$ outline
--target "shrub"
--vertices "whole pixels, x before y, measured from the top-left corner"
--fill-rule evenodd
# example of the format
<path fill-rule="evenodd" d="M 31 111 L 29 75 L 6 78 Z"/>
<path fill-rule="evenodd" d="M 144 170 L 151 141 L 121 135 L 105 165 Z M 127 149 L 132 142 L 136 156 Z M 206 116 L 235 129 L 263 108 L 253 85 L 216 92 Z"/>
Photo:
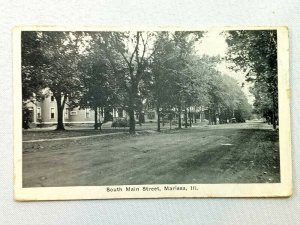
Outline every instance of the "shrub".
<path fill-rule="evenodd" d="M 182 126 L 185 126 L 186 125 L 184 121 L 182 124 Z M 190 125 L 189 121 L 187 124 L 187 127 L 191 126 Z"/>
<path fill-rule="evenodd" d="M 171 124 L 172 122 L 172 125 L 178 125 L 178 121 L 176 120 L 172 120 Z"/>
<path fill-rule="evenodd" d="M 111 126 L 115 128 L 118 127 L 129 127 L 129 122 L 125 119 L 115 119 L 117 120 L 113 121 Z"/>

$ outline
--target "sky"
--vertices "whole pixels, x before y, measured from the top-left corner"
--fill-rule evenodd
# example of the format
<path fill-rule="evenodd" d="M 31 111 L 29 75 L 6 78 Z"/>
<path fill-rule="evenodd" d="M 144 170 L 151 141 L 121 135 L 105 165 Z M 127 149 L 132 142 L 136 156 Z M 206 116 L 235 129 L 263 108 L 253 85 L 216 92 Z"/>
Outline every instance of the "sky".
<path fill-rule="evenodd" d="M 228 47 L 224 36 L 222 35 L 220 31 L 212 30 L 206 33 L 199 44 L 197 44 L 196 49 L 197 51 L 200 55 L 217 56 L 219 55 L 222 58 L 226 56 L 227 47 Z M 245 81 L 245 75 L 242 71 L 240 72 L 234 72 L 227 67 L 231 64 L 224 59 L 223 58 L 221 62 L 217 67 L 217 69 L 224 74 L 225 74 L 237 80 L 237 81 L 240 85 L 243 83 L 246 85 L 242 89 L 246 96 L 250 104 L 253 104 L 254 100 L 254 97 L 249 91 L 250 84 Z"/>

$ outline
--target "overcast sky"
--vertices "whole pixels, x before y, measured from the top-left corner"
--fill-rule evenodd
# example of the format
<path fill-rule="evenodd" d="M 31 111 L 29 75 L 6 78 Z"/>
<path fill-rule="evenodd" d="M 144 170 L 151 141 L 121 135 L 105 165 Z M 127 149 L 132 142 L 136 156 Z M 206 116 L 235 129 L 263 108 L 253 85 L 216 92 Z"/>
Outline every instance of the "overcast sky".
<path fill-rule="evenodd" d="M 217 56 L 224 57 L 226 56 L 227 46 L 227 42 L 226 44 L 225 38 L 219 31 L 211 30 L 213 31 L 208 31 L 201 40 L 201 43 L 196 46 L 197 51 L 201 55 Z M 228 68 L 229 64 L 229 63 L 224 60 L 222 60 L 222 61 L 217 67 L 219 71 L 232 77 L 237 80 L 237 82 L 241 85 L 244 81 L 245 85 L 243 89 L 243 90 L 247 97 L 250 104 L 252 104 L 254 100 L 254 96 L 249 92 L 249 86 L 250 86 L 245 80 L 245 76 L 246 75 L 241 72 L 235 72 L 231 70 Z"/>

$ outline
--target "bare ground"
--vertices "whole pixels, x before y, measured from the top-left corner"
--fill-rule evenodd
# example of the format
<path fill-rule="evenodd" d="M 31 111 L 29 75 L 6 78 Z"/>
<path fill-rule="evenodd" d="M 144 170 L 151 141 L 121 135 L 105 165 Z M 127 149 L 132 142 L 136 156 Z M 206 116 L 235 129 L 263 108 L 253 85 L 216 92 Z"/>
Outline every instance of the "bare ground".
<path fill-rule="evenodd" d="M 83 139 L 37 142 L 39 143 L 23 143 L 23 187 L 32 187 L 79 186 L 143 184 L 173 184 L 196 183 L 245 183 L 280 182 L 279 148 L 278 139 L 278 133 L 265 124 L 257 122 L 253 123 L 206 126 L 202 126 L 179 130 L 165 131 L 161 133 L 151 132 L 144 132 L 136 135 L 122 134 L 100 137 L 94 137 Z"/>

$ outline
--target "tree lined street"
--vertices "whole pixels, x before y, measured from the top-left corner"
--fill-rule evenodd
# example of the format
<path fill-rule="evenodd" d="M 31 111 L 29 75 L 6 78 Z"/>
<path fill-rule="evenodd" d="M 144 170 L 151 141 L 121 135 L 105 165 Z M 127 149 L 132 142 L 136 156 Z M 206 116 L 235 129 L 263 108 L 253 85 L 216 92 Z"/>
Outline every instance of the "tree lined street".
<path fill-rule="evenodd" d="M 110 115 L 113 108 L 118 108 L 126 111 L 128 116 L 124 122 L 129 128 L 129 133 L 135 133 L 136 127 L 136 120 L 141 124 L 143 120 L 143 112 L 153 108 L 158 115 L 156 131 L 160 131 L 161 121 L 173 118 L 178 120 L 178 128 L 191 126 L 194 113 L 191 109 L 202 108 L 207 110 L 209 124 L 228 123 L 234 117 L 239 123 L 251 118 L 252 108 L 237 81 L 217 69 L 217 65 L 221 62 L 221 58 L 198 54 L 196 50 L 205 32 L 201 31 L 189 32 L 184 31 L 166 32 L 139 32 L 24 32 L 22 38 L 22 72 L 23 96 L 24 112 L 26 112 L 26 103 L 44 99 L 50 93 L 43 93 L 42 90 L 48 89 L 53 95 L 57 103 L 57 130 L 64 130 L 63 117 L 63 111 L 67 104 L 69 108 L 79 107 L 83 109 L 90 108 L 95 111 L 95 130 L 102 124 L 97 124 L 98 108 L 104 113 L 104 122 L 110 121 Z M 181 120 L 184 114 L 184 121 Z"/>
<path fill-rule="evenodd" d="M 22 32 L 23 144 L 23 187 L 54 186 L 149 184 L 224 183 L 249 183 L 280 182 L 280 170 L 278 126 L 277 47 L 277 33 L 273 30 L 238 30 L 220 32 L 218 36 L 226 46 L 223 55 L 210 55 L 199 53 L 199 47 L 207 31 L 170 31 L 150 32 L 146 31 L 106 32 L 52 32 L 48 31 Z M 48 123 L 40 123 L 40 128 L 29 129 L 29 125 L 27 103 L 35 104 L 47 98 L 51 94 L 57 102 L 57 117 L 54 118 L 54 107 L 48 108 L 52 120 Z M 89 109 L 94 110 L 94 124 L 90 121 L 74 121 L 63 123 L 65 106 L 72 111 L 74 117 L 80 111 L 84 119 L 89 118 Z M 155 113 L 155 118 L 145 122 L 145 113 Z M 231 72 L 235 72 L 237 78 L 220 66 L 225 64 Z M 56 130 L 42 127 L 49 124 L 56 125 Z M 116 116 L 116 111 L 122 112 L 122 116 Z M 67 110 L 67 117 L 72 114 Z"/>

